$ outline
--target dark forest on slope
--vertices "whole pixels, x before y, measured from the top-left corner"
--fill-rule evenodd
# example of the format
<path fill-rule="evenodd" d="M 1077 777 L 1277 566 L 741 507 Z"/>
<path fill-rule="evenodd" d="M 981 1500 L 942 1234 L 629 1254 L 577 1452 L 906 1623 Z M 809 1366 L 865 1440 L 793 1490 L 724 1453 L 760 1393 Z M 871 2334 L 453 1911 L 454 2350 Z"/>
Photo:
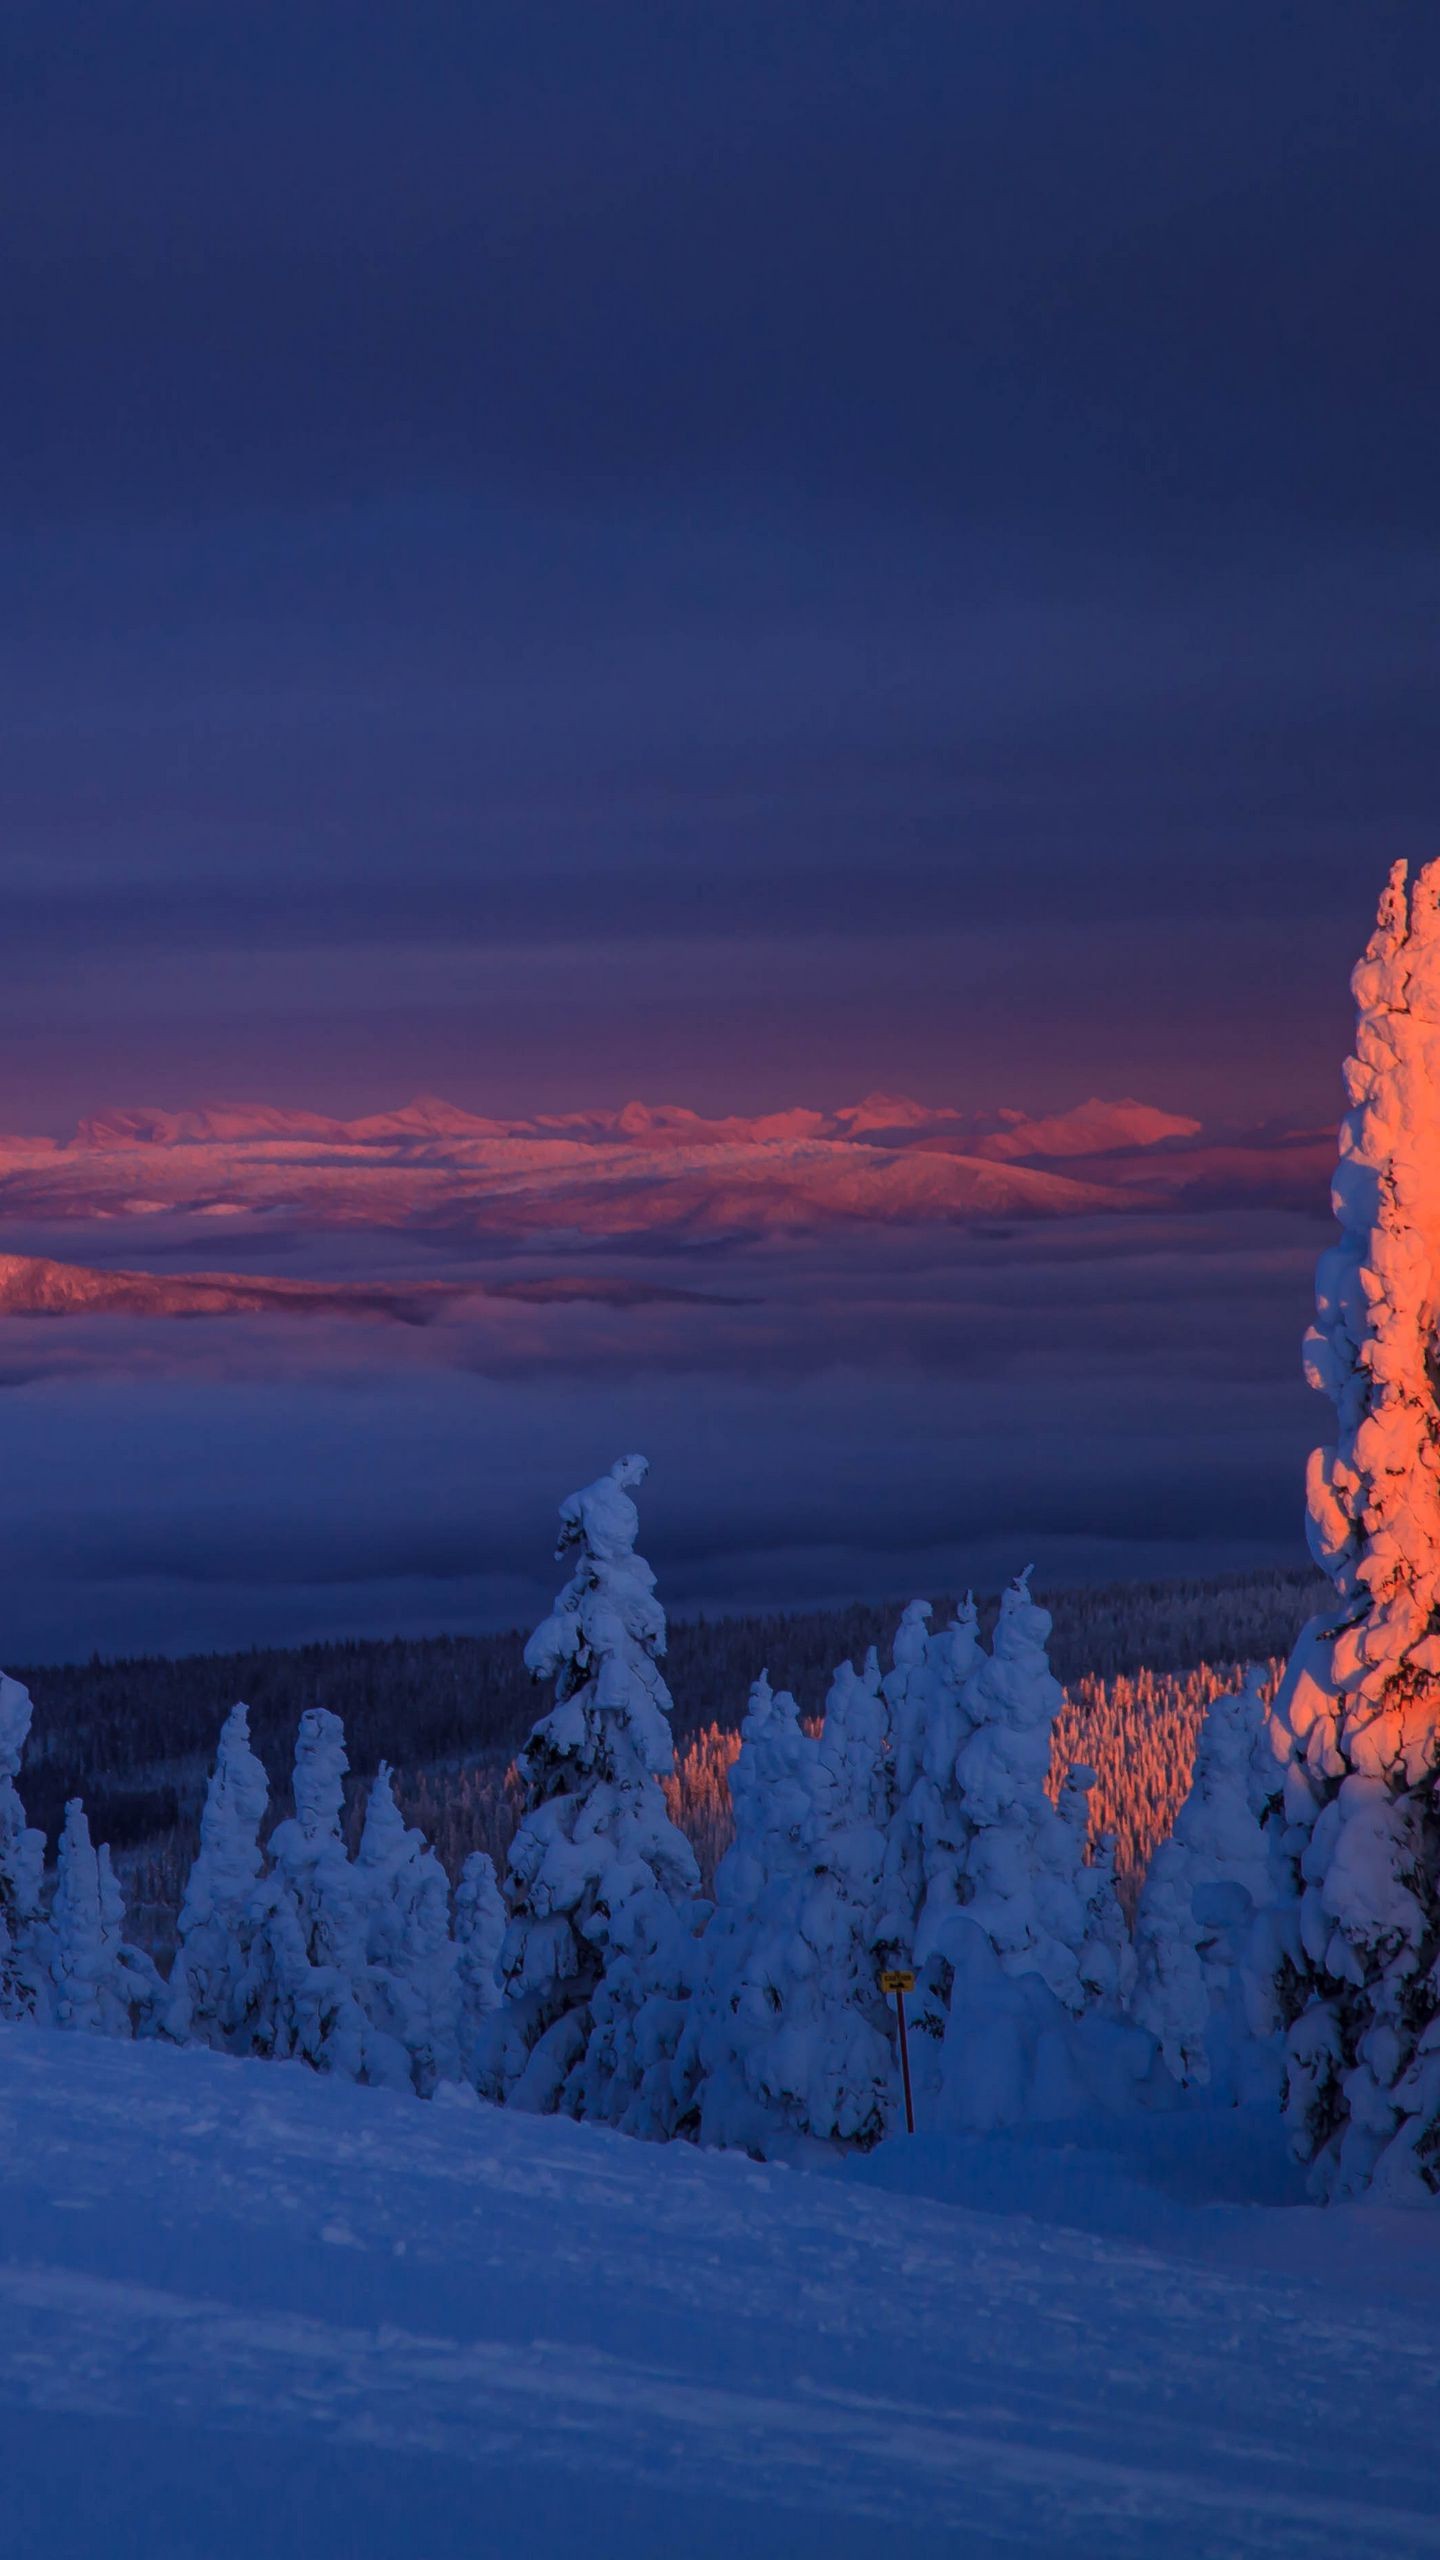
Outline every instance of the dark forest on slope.
<path fill-rule="evenodd" d="M 315 1644 L 284 1650 L 12 1668 L 31 1690 L 37 1712 L 24 1775 L 28 1816 L 54 1840 L 69 1796 L 84 1794 L 95 1834 L 123 1853 L 192 1827 L 221 1719 L 238 1698 L 248 1702 L 254 1739 L 282 1806 L 296 1723 L 303 1707 L 325 1706 L 343 1717 L 353 1773 L 363 1778 L 385 1757 L 410 1779 L 433 1771 L 414 1801 L 431 1818 L 446 1792 L 441 1773 L 477 1764 L 500 1775 L 544 1703 L 523 1665 L 524 1633 Z M 1081 1587 L 1040 1594 L 1053 1617 L 1052 1666 L 1063 1683 L 1266 1659 L 1286 1650 L 1319 1589 L 1311 1572 L 1300 1569 L 1201 1579 Z M 877 1645 L 885 1663 L 901 1604 L 882 1601 L 836 1611 L 679 1621 L 671 1626 L 665 1672 L 674 1696 L 676 1744 L 682 1747 L 709 1727 L 737 1728 L 751 1682 L 763 1668 L 816 1716 L 838 1663 Z M 950 1614 L 953 1594 L 936 1600 L 936 1623 Z M 997 1605 L 993 1594 L 981 1607 L 987 1625 Z"/>

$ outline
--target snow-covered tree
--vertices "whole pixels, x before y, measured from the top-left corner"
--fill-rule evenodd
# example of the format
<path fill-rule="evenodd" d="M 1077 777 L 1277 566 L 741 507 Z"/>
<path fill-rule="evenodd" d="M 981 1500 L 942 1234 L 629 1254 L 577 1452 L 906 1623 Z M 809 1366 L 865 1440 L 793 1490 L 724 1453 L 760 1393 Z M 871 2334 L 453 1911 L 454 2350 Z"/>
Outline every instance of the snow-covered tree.
<path fill-rule="evenodd" d="M 629 1456 L 562 1505 L 559 1556 L 575 1558 L 572 1576 L 525 1651 L 531 1675 L 554 1681 L 554 1707 L 536 1726 L 518 1762 L 525 1793 L 506 1878 L 508 1921 L 501 1953 L 504 1998 L 485 2039 L 482 2085 L 489 2094 L 535 2112 L 579 2111 L 582 2101 L 609 2118 L 622 2116 L 629 2101 L 612 2016 L 591 2070 L 585 2069 L 597 1997 L 612 1950 L 619 1961 L 643 1924 L 633 1905 L 656 1892 L 680 1910 L 695 1904 L 700 1878 L 690 1846 L 670 1820 L 658 1781 L 674 1768 L 670 1696 L 659 1669 L 666 1628 L 650 1566 L 635 1551 L 639 1519 L 631 1494 L 648 1470 L 644 1459 Z"/>
<path fill-rule="evenodd" d="M 160 1990 L 159 1978 L 139 1951 L 125 1948 L 123 1932 L 123 1902 L 107 1853 L 96 1854 L 82 1802 L 73 1798 L 68 1803 L 58 1849 L 56 1882 L 50 1911 L 55 2022 L 62 2026 L 121 2037 L 133 2033 L 137 2000 L 148 2008 Z"/>
<path fill-rule="evenodd" d="M 873 1648 L 861 1674 L 842 1664 L 829 1693 L 815 1760 L 811 1871 L 801 1904 L 799 1930 L 814 1960 L 801 1975 L 778 2041 L 772 2076 L 797 2131 L 866 2146 L 884 2133 L 898 2098 L 897 2066 L 886 2003 L 876 1980 L 881 1963 L 896 1950 L 881 1941 L 886 1837 L 891 1807 L 885 1707 Z"/>
<path fill-rule="evenodd" d="M 973 1675 L 964 1700 L 974 1728 L 956 1763 L 971 1833 L 965 1849 L 965 1917 L 988 1933 L 1007 1972 L 1038 1974 L 1066 2007 L 1078 2013 L 1087 2000 L 1079 1961 L 1087 1936 L 1087 1904 L 1081 1876 L 1082 1841 L 1047 1796 L 1051 1732 L 1062 1694 L 1048 1663 L 1049 1616 L 1032 1599 L 1026 1574 L 1003 1595 L 991 1651 Z"/>
<path fill-rule="evenodd" d="M 1440 905 L 1440 862 L 1408 881 L 1404 863 L 1392 870 L 1373 938 L 1352 979 L 1359 1017 L 1332 1201 L 1342 1235 L 1318 1265 L 1316 1325 L 1307 1338 L 1307 1377 L 1336 1403 L 1336 1442 L 1312 1457 L 1307 1488 L 1311 1549 L 1336 1586 L 1334 1609 L 1310 1625 L 1296 1650 L 1276 1705 L 1293 1752 L 1285 1786 L 1290 1848 L 1300 1895 L 1299 1950 L 1281 1985 L 1289 2012 L 1287 2117 L 1320 2194 L 1404 2197 L 1440 2193 L 1440 1581 Z"/>
<path fill-rule="evenodd" d="M 43 1834 L 29 1827 L 14 1784 L 28 1736 L 33 1711 L 30 1697 L 23 1685 L 0 1672 L 0 2018 L 13 2019 L 44 2014 L 48 2007 L 51 1963 L 50 1935 L 41 1909 L 45 1844 Z"/>
<path fill-rule="evenodd" d="M 1004 1594 L 991 1651 L 981 1655 L 963 1693 L 963 1709 L 971 1727 L 955 1762 L 967 1830 L 954 1883 L 954 1910 L 934 1928 L 915 2001 L 917 2103 L 931 2122 L 975 2129 L 1036 2116 L 1058 2116 L 1090 2103 L 1119 2104 L 1143 2068 L 1145 2042 L 1118 2019 L 1127 1953 L 1109 1866 L 1085 1864 L 1083 1810 L 1089 1780 L 1072 1788 L 1066 1811 L 1057 1810 L 1046 1793 L 1052 1730 L 1062 1695 L 1048 1664 L 1049 1618 L 1030 1595 L 1028 1573 Z"/>
<path fill-rule="evenodd" d="M 897 2070 L 884 2000 L 877 1987 L 889 1792 L 885 1705 L 873 1652 L 860 1675 L 847 1663 L 835 1674 L 818 1743 L 803 1734 L 793 1699 L 756 1684 L 732 1778 L 737 1834 L 717 1876 L 717 1909 L 704 1941 L 704 1964 L 687 2050 L 697 2054 L 698 2127 L 702 2139 L 767 2151 L 786 2139 L 808 2137 L 866 2146 L 883 2133 L 897 2099 Z"/>
<path fill-rule="evenodd" d="M 1192 1786 L 1170 1837 L 1155 1852 L 1140 1899 L 1134 1938 L 1138 1970 L 1131 2013 L 1157 2039 L 1165 2066 L 1183 2086 L 1211 2087 L 1223 2103 L 1278 2097 L 1283 2067 L 1273 2020 L 1257 2017 L 1251 1971 L 1255 1924 L 1269 1913 L 1274 1893 L 1271 1835 L 1266 1823 L 1277 1784 L 1265 1785 L 1270 1715 L 1261 1693 L 1263 1674 L 1254 1671 L 1238 1691 L 1212 1701 L 1200 1730 Z"/>
<path fill-rule="evenodd" d="M 307 1709 L 299 1720 L 293 1780 L 294 1815 L 277 1825 L 269 1841 L 271 1868 L 255 1887 L 250 1902 L 251 1931 L 242 1997 L 246 2049 L 280 2058 L 300 2058 L 315 2068 L 347 2079 L 361 2078 L 366 2065 L 366 2022 L 358 1987 L 365 1963 L 361 1909 L 342 1829 L 347 1758 L 342 1721 L 327 1709 Z"/>
<path fill-rule="evenodd" d="M 130 2033 L 143 2040 L 164 2034 L 169 1988 L 149 1954 L 128 1940 L 124 1893 L 114 1870 L 109 1844 L 99 1843 L 96 1850 L 101 1925 L 113 1989 L 127 2008 Z"/>
<path fill-rule="evenodd" d="M 458 2030 L 461 2077 L 472 2084 L 479 2079 L 487 2022 L 499 2006 L 501 1995 L 498 1968 L 506 1921 L 504 1903 L 492 1858 L 479 1849 L 466 1857 L 454 1895 L 454 1925 L 460 2005 Z"/>
<path fill-rule="evenodd" d="M 907 1606 L 893 1642 L 893 1667 L 881 1685 L 889 1714 L 890 1807 L 878 1944 L 886 1961 L 905 1966 L 924 1961 L 937 1926 L 956 1906 L 957 1876 L 969 1829 L 957 1769 L 959 1753 L 972 1728 L 962 1699 L 979 1657 L 978 1622 L 973 1597 L 968 1596 L 949 1627 L 932 1632 L 930 1603 L 918 1599 Z"/>
<path fill-rule="evenodd" d="M 918 1599 L 907 1605 L 892 1643 L 892 1667 L 881 1684 L 888 1724 L 889 1794 L 881 1900 L 877 1939 L 890 1961 L 908 1965 L 914 1945 L 917 1920 L 925 1889 L 924 1813 L 927 1799 L 925 1782 L 926 1754 L 936 1684 L 930 1602 Z"/>
<path fill-rule="evenodd" d="M 959 1770 L 960 1755 L 974 1726 L 964 1700 L 980 1659 L 978 1616 L 972 1595 L 967 1595 L 950 1626 L 929 1638 L 927 1649 L 929 1679 L 923 1760 L 909 1803 L 909 1815 L 920 1841 L 921 1888 L 911 1960 L 917 1967 L 925 1964 L 941 1927 L 957 1908 L 960 1864 L 969 1828 Z"/>
<path fill-rule="evenodd" d="M 1088 1998 L 1122 2006 L 1129 1999 L 1135 1976 L 1135 1950 L 1117 1894 L 1115 1836 L 1107 1831 L 1092 1841 L 1090 1797 L 1098 1782 L 1096 1771 L 1086 1763 L 1072 1763 L 1063 1781 L 1058 1808 L 1068 1839 L 1059 1852 L 1060 1871 L 1066 1882 L 1074 1878 L 1086 1916 L 1077 1958 L 1081 1984 Z"/>
<path fill-rule="evenodd" d="M 793 1694 L 773 1691 L 765 1674 L 752 1687 L 738 1755 L 730 1771 L 734 1835 L 717 1871 L 715 1910 L 700 1944 L 698 1976 L 680 2050 L 680 2069 L 691 2097 L 694 2129 L 706 2144 L 763 2151 L 776 2130 L 778 2093 L 770 2071 L 771 2044 L 798 1958 L 805 1958 L 796 1934 L 802 1896 L 810 1878 L 817 1744 L 804 1730 Z"/>
<path fill-rule="evenodd" d="M 197 2041 L 226 2050 L 250 2050 L 246 2010 L 256 1916 L 253 1905 L 264 1862 L 259 1835 L 269 1799 L 265 1770 L 250 1747 L 247 1706 L 237 1703 L 223 1726 L 201 1816 L 200 1841 L 179 1916 L 177 1950 L 171 1973 L 166 2032 L 178 2042 Z"/>
<path fill-rule="evenodd" d="M 439 2082 L 461 2077 L 459 1950 L 450 1930 L 450 1887 L 442 1865 L 420 1831 L 407 1825 L 394 1800 L 391 1769 L 383 1761 L 370 1789 L 353 1885 L 362 1916 L 364 1968 L 359 1991 L 369 2028 L 364 2047 L 364 2076 L 394 2085 L 411 2084 L 421 2096 L 431 2095 Z"/>

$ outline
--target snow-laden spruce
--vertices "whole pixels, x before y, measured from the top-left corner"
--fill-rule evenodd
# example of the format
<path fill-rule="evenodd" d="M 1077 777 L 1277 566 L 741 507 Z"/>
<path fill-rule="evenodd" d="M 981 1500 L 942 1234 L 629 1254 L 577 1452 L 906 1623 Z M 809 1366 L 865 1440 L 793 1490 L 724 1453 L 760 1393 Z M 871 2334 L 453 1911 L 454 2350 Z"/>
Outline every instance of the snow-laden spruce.
<path fill-rule="evenodd" d="M 148 1956 L 125 1942 L 123 1897 L 106 1846 L 94 1847 L 82 1801 L 73 1798 L 67 1805 L 57 1856 L 56 1879 L 50 1914 L 54 2021 L 60 2026 L 122 2037 L 154 2030 L 164 2001 L 164 1984 Z"/>
<path fill-rule="evenodd" d="M 33 1713 L 31 1698 L 22 1684 L 0 1672 L 0 2019 L 19 2019 L 48 2011 L 51 1975 L 50 1933 L 43 1913 L 44 1835 L 28 1826 L 14 1782 L 21 1763 Z"/>
<path fill-rule="evenodd" d="M 959 1770 L 961 1754 L 974 1726 L 965 1695 L 981 1659 L 978 1615 L 972 1594 L 967 1596 L 949 1627 L 927 1637 L 923 1738 L 918 1775 L 907 1802 L 898 1808 L 901 1818 L 912 1823 L 919 1842 L 919 1894 L 908 1958 L 901 1942 L 895 1941 L 898 1959 L 918 1967 L 927 1961 L 941 1928 L 958 1906 L 960 1862 L 969 1827 Z"/>
<path fill-rule="evenodd" d="M 648 1472 L 645 1460 L 631 1456 L 562 1504 L 559 1557 L 575 1559 L 572 1576 L 525 1651 L 533 1677 L 554 1681 L 555 1706 L 536 1726 L 518 1762 L 525 1797 L 505 1882 L 508 1920 L 500 1958 L 504 1997 L 485 2038 L 483 2085 L 490 2095 L 537 2112 L 584 2111 L 619 2120 L 635 2098 L 634 2056 L 658 2068 L 674 2023 L 669 1979 L 654 1984 L 655 2015 L 639 2017 L 653 1989 L 630 1965 L 637 1944 L 669 1945 L 669 1924 L 652 1895 L 682 1914 L 698 1902 L 699 1877 L 691 1846 L 670 1820 L 658 1780 L 674 1770 L 669 1694 L 658 1666 L 665 1644 L 665 1623 L 650 1566 L 635 1552 L 639 1523 L 632 1492 Z M 601 1985 L 612 1958 L 615 1966 L 595 2054 L 589 2053 Z"/>
<path fill-rule="evenodd" d="M 461 1953 L 451 1930 L 449 1880 L 421 1834 L 407 1826 L 394 1801 L 389 1768 L 383 1766 L 371 1787 L 358 1858 L 349 1858 L 343 1828 L 347 1758 L 342 1721 L 326 1709 L 305 1710 L 297 1732 L 292 1816 L 274 1827 L 265 1856 L 258 1839 L 268 1794 L 264 1771 L 249 1747 L 246 1711 L 238 1707 L 226 1722 L 202 1820 L 201 1844 L 182 1911 L 169 2030 L 240 2052 L 301 2060 L 328 2074 L 427 2094 L 461 2073 Z"/>
<path fill-rule="evenodd" d="M 351 1880 L 360 1919 L 358 1991 L 366 2022 L 363 2044 L 364 2077 L 391 2086 L 411 2086 L 428 2097 L 439 2083 L 461 2077 L 461 1992 L 459 1950 L 451 1930 L 450 1889 L 444 1868 L 420 1831 L 407 1825 L 395 1801 L 390 1766 L 383 1761 L 370 1789 L 358 1857 Z"/>
<path fill-rule="evenodd" d="M 922 2122 L 946 2129 L 982 2130 L 1027 2119 L 1064 2116 L 1096 2103 L 1118 2110 L 1130 2104 L 1149 2057 L 1149 2041 L 1121 2020 L 1130 1956 L 1108 1861 L 1089 1867 L 1076 1806 L 1088 1790 L 1077 1785 L 1064 1812 L 1047 1795 L 1053 1725 L 1062 1694 L 1048 1664 L 1049 1617 L 1032 1598 L 1027 1573 L 1004 1594 L 990 1652 L 979 1654 L 960 1701 L 968 1728 L 954 1766 L 965 1830 L 950 1888 L 950 1913 L 931 1930 L 915 2004 L 917 2108 Z"/>
<path fill-rule="evenodd" d="M 693 2129 L 705 2144 L 763 2151 L 774 2135 L 783 2098 L 771 2070 L 776 2024 L 796 1969 L 798 1913 L 810 1869 L 817 1744 L 803 1729 L 796 1701 L 789 1692 L 776 1693 L 764 1673 L 751 1689 L 739 1754 L 730 1771 L 734 1834 L 716 1875 L 714 1911 L 700 1945 L 697 1978 L 678 2059 Z"/>
<path fill-rule="evenodd" d="M 1336 1404 L 1336 1442 L 1311 1458 L 1307 1503 L 1311 1549 L 1336 1586 L 1334 1608 L 1310 1624 L 1296 1649 L 1276 1707 L 1293 1749 L 1285 1795 L 1293 1873 L 1301 1895 L 1297 1960 L 1281 1975 L 1288 2027 L 1289 2121 L 1318 2193 L 1403 2199 L 1440 2193 L 1440 1808 L 1440 1402 L 1437 1398 L 1437 1326 L 1440 1322 L 1440 862 L 1409 883 L 1404 863 L 1392 870 L 1372 940 L 1352 979 L 1359 1017 L 1332 1201 L 1342 1234 L 1318 1265 L 1316 1325 L 1306 1339 L 1306 1376 Z"/>
<path fill-rule="evenodd" d="M 868 2147 L 886 2130 L 898 2099 L 895 2062 L 878 1975 L 890 1793 L 885 1702 L 873 1653 L 861 1673 L 844 1663 L 832 1682 L 819 1741 L 804 1734 L 793 1698 L 761 1680 L 753 1689 L 732 1778 L 736 1834 L 717 1875 L 716 1909 L 703 1943 L 701 1971 L 683 2053 L 693 2072 L 695 2124 L 702 2140 L 766 2152 L 799 2136 Z"/>
<path fill-rule="evenodd" d="M 1208 2088 L 1221 2103 L 1278 2102 L 1284 2065 L 1272 1987 L 1275 1967 L 1270 1919 L 1277 1891 L 1273 1847 L 1281 1782 L 1261 1673 L 1256 1671 L 1236 1692 L 1214 1699 L 1200 1728 L 1192 1786 L 1170 1837 L 1154 1855 L 1140 1898 L 1135 1935 L 1137 1973 L 1132 2014 L 1157 2039 L 1166 2069 L 1185 2087 Z"/>
<path fill-rule="evenodd" d="M 481 1850 L 466 1857 L 454 1895 L 454 1928 L 459 1999 L 458 2027 L 460 2078 L 472 2084 L 478 2082 L 482 2065 L 483 2043 L 489 2021 L 500 2002 L 499 1958 L 506 1925 L 505 1905 L 492 1858 Z"/>
<path fill-rule="evenodd" d="M 965 1687 L 979 1660 L 978 1620 L 973 1597 L 968 1595 L 950 1626 L 938 1632 L 931 1628 L 932 1604 L 919 1598 L 906 1606 L 892 1643 L 892 1666 L 881 1684 L 888 1722 L 889 1800 L 883 1886 L 877 1944 L 885 1959 L 906 1967 L 923 1958 L 936 1926 L 954 1906 L 955 1882 L 967 1825 L 955 1768 L 972 1725 L 963 1705 Z"/>
<path fill-rule="evenodd" d="M 350 2080 L 364 2076 L 367 2053 L 366 2017 L 358 1993 L 364 1958 L 361 1914 L 343 1834 L 344 1780 L 348 1766 L 341 1720 L 325 1709 L 309 1709 L 300 1717 L 293 1775 L 294 1814 L 270 1834 L 270 1864 L 252 1889 L 245 1915 L 246 1960 L 242 1990 L 243 2049 L 280 2059 L 296 2058 Z"/>
<path fill-rule="evenodd" d="M 199 1848 L 191 1869 L 179 1917 L 176 1953 L 170 1977 L 167 2032 L 177 2042 L 195 2041 L 227 2051 L 250 2051 L 246 2004 L 254 1921 L 251 1902 L 265 1862 L 259 1836 L 270 1794 L 265 1769 L 250 1747 L 248 1709 L 242 1702 L 231 1710 L 222 1729 L 202 1811 Z"/>
<path fill-rule="evenodd" d="M 897 2097 L 895 2063 L 877 1972 L 890 1792 L 886 1750 L 886 1712 L 873 1651 L 860 1674 L 844 1663 L 830 1686 L 821 1736 L 807 1767 L 810 1801 L 801 1839 L 801 1858 L 770 1918 L 765 2002 L 752 2015 L 746 2075 L 780 2130 L 865 2147 L 881 2137 L 892 2117 Z"/>

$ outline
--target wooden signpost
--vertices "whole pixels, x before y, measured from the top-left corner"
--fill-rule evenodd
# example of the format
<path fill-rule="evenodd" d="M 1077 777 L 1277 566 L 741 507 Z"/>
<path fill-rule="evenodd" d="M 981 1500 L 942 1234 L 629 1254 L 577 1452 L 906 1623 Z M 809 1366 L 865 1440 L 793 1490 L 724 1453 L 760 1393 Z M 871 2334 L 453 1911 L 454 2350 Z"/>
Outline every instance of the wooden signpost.
<path fill-rule="evenodd" d="M 915 2128 L 904 2001 L 906 1993 L 915 1990 L 916 1976 L 912 1970 L 891 1968 L 882 1971 L 879 1976 L 879 1986 L 886 1995 L 894 1994 L 896 2005 L 907 2133 L 913 2135 Z"/>

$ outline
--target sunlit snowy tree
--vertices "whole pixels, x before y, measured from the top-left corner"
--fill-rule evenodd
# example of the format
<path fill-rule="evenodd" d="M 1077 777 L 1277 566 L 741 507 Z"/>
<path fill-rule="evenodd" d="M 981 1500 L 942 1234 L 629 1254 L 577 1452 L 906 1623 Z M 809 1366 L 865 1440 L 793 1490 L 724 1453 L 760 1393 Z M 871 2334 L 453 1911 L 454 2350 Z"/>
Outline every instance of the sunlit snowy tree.
<path fill-rule="evenodd" d="M 1287 1983 L 1289 2124 L 1319 2193 L 1400 2198 L 1440 2193 L 1440 1806 L 1440 1369 L 1440 864 L 1432 863 L 1410 884 L 1403 863 L 1391 873 L 1372 940 L 1352 979 L 1359 1019 L 1332 1200 L 1342 1235 L 1318 1266 L 1316 1326 L 1307 1339 L 1307 1377 L 1336 1403 L 1336 1442 L 1313 1456 L 1308 1483 L 1311 1549 L 1336 1586 L 1334 1609 L 1311 1624 L 1294 1655 L 1277 1707 L 1294 1749 L 1285 1794 L 1300 1903 L 1300 1959 Z"/>

